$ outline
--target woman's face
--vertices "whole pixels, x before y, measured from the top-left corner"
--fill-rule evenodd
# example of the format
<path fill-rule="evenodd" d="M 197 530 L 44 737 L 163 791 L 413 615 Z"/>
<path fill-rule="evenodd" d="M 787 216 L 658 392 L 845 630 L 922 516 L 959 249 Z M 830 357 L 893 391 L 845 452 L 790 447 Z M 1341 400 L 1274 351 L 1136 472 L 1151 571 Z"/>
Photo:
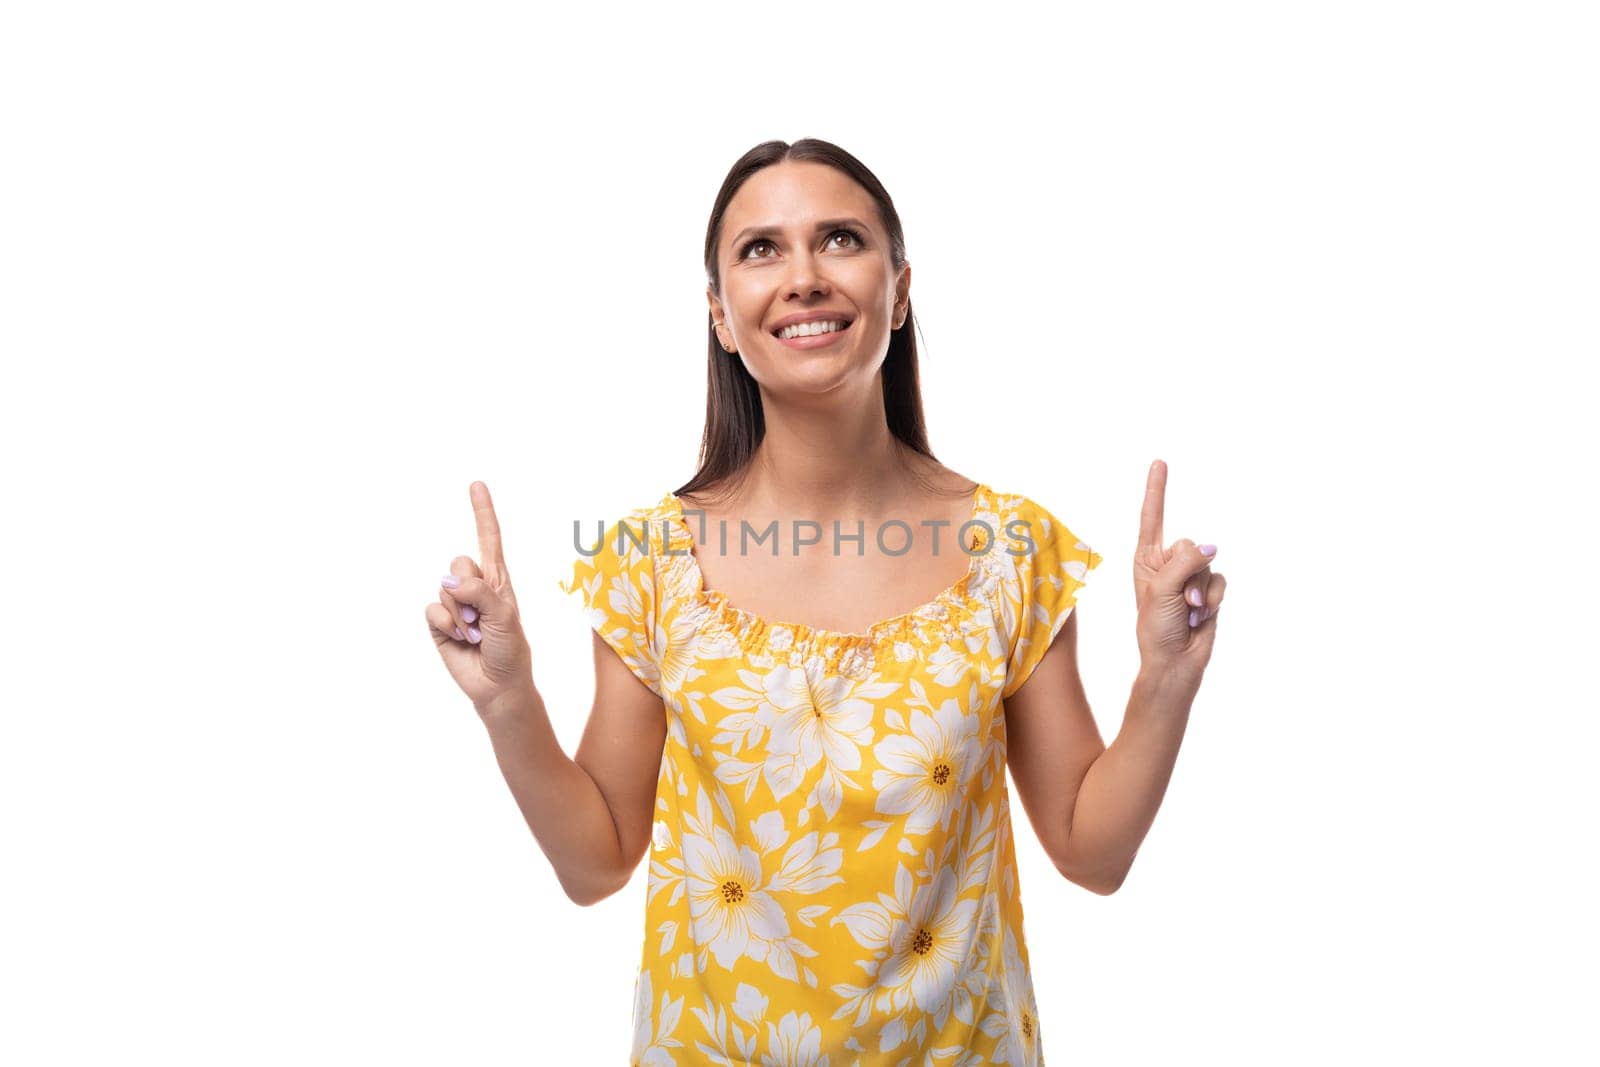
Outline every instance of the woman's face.
<path fill-rule="evenodd" d="M 910 264 L 894 271 L 887 238 L 871 196 L 843 172 L 821 163 L 787 161 L 761 169 L 743 184 L 727 206 L 717 249 L 722 293 L 707 289 L 713 321 L 724 324 L 717 332 L 724 349 L 731 344 L 753 378 L 767 390 L 821 392 L 873 381 L 887 352 L 890 330 L 901 325 L 909 303 Z M 783 327 L 795 317 L 846 324 L 841 331 L 791 338 Z"/>

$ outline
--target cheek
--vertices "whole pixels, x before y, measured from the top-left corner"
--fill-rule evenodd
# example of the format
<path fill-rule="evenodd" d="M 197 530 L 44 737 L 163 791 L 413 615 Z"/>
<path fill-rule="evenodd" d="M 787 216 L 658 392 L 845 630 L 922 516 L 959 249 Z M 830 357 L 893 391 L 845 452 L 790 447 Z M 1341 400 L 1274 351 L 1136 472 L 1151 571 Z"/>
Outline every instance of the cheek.
<path fill-rule="evenodd" d="M 748 285 L 727 284 L 724 289 L 723 303 L 735 323 L 742 330 L 756 329 L 767 319 L 771 293 Z"/>
<path fill-rule="evenodd" d="M 849 297 L 852 304 L 867 315 L 886 315 L 895 298 L 893 280 L 876 265 L 863 265 L 844 268 L 836 276 L 838 285 Z"/>

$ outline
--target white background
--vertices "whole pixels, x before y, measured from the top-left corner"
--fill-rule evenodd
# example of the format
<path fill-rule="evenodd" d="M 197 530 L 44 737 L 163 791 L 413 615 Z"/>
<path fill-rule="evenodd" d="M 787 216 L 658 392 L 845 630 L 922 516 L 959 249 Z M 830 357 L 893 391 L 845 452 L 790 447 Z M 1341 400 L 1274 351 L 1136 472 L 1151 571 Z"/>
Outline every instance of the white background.
<path fill-rule="evenodd" d="M 758 141 L 820 136 L 855 152 L 890 188 L 907 227 L 931 440 L 949 467 L 1044 503 L 1107 558 L 1080 597 L 1082 672 L 1106 741 L 1115 737 L 1136 668 L 1130 564 L 1147 464 L 1168 461 L 1167 537 L 1216 542 L 1229 589 L 1216 647 L 1163 808 L 1122 891 L 1102 899 L 1058 878 L 1019 814 L 1020 878 L 1050 1064 L 1592 1063 L 1595 930 L 1593 414 L 1597 276 L 1596 26 L 1586 4 L 1346 2 L 1080 5 L 1068 13 L 987 4 L 942 16 L 922 5 L 616 6 L 555 14 L 526 4 L 8 4 L 0 24 L 0 328 L 5 370 L 4 852 L 0 1060 L 20 1064 L 624 1063 L 646 878 L 589 910 L 567 901 L 502 781 L 485 733 L 431 648 L 422 613 L 452 555 L 476 552 L 466 486 L 481 477 L 495 492 L 544 695 L 570 753 L 581 733 L 594 675 L 582 606 L 556 588 L 573 558 L 571 526 L 657 500 L 692 473 L 704 405 L 703 227 L 726 168 Z"/>

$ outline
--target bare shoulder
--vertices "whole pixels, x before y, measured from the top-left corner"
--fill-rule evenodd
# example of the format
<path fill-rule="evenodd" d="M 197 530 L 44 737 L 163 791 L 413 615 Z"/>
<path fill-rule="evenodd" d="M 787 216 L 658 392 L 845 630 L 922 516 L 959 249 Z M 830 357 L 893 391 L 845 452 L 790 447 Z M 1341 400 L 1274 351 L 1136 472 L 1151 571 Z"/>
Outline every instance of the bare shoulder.
<path fill-rule="evenodd" d="M 734 494 L 725 489 L 720 490 L 714 486 L 678 496 L 683 508 L 690 511 L 697 511 L 708 517 L 721 514 L 723 508 L 734 500 Z"/>
<path fill-rule="evenodd" d="M 981 483 L 947 467 L 935 459 L 919 454 L 912 454 L 912 471 L 928 491 L 938 496 L 971 496 Z"/>

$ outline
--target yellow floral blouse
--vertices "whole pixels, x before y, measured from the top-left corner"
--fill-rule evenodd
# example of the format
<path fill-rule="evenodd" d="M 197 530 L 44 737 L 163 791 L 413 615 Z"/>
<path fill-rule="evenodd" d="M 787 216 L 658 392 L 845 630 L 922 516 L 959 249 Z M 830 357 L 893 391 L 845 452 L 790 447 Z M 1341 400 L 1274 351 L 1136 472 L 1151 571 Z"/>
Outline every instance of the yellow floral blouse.
<path fill-rule="evenodd" d="M 1070 613 L 1078 590 L 1101 558 L 1039 504 L 980 485 L 957 544 L 977 543 L 967 575 L 921 607 L 877 623 L 866 633 L 843 633 L 757 617 L 705 586 L 694 551 L 700 516 L 672 494 L 605 525 L 600 545 L 581 550 L 562 591 L 581 593 L 592 625 L 642 682 L 663 698 L 668 731 L 658 775 L 642 961 L 636 984 L 631 1063 L 843 1067 L 859 1064 L 1042 1065 L 1040 1028 L 1025 942 L 1007 786 L 1004 701 L 1025 681 Z"/>

